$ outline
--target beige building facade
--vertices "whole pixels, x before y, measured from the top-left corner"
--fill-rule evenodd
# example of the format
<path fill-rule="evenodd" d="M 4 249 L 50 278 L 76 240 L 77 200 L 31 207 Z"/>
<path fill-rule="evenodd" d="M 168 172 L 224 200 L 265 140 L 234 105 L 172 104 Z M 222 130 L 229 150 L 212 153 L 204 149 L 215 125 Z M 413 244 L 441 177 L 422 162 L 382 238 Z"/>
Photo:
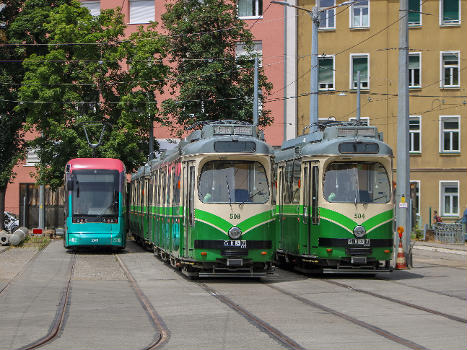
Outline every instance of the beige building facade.
<path fill-rule="evenodd" d="M 467 0 L 409 0 L 409 43 L 410 131 L 410 178 L 416 188 L 417 226 L 421 229 L 424 224 L 432 222 L 433 211 L 437 210 L 444 222 L 454 222 L 460 218 L 467 207 L 467 71 L 466 67 L 467 45 Z M 398 91 L 399 0 L 355 0 L 352 5 L 341 6 L 342 0 L 320 0 L 319 59 L 319 118 L 342 120 L 355 119 L 357 104 L 357 72 L 360 71 L 361 107 L 361 118 L 384 133 L 384 139 L 397 155 Z M 303 128 L 309 123 L 311 20 L 306 11 L 299 11 L 297 30 L 298 53 L 297 90 L 297 135 L 303 134 Z M 296 5 L 311 9 L 315 4 L 315 0 L 299 0 Z M 394 163 L 394 172 L 398 171 L 396 157 Z"/>

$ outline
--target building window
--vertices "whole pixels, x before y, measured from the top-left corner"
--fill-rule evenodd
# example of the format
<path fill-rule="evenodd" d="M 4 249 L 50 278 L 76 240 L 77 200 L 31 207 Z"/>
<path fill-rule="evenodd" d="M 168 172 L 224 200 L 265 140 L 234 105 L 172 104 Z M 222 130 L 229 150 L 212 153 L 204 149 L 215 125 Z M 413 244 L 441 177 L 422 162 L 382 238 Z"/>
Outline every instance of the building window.
<path fill-rule="evenodd" d="M 440 0 L 440 24 L 445 25 L 460 24 L 460 0 Z"/>
<path fill-rule="evenodd" d="M 130 20 L 130 24 L 139 24 L 148 23 L 155 20 L 155 11 L 154 0 L 130 0 L 129 2 Z"/>
<path fill-rule="evenodd" d="M 369 28 L 369 0 L 359 0 L 351 5 L 350 16 L 351 16 L 350 21 L 351 28 Z"/>
<path fill-rule="evenodd" d="M 421 0 L 409 0 L 409 7 L 408 22 L 409 26 L 420 26 L 421 24 Z"/>
<path fill-rule="evenodd" d="M 40 162 L 39 156 L 37 151 L 39 150 L 35 148 L 29 148 L 27 149 L 26 160 L 24 166 L 34 166 Z"/>
<path fill-rule="evenodd" d="M 459 216 L 459 181 L 441 181 L 440 184 L 441 208 L 441 216 Z"/>
<path fill-rule="evenodd" d="M 421 86 L 421 53 L 410 53 L 409 56 L 409 88 L 420 88 Z"/>
<path fill-rule="evenodd" d="M 335 69 L 334 62 L 334 56 L 323 56 L 319 57 L 318 56 L 319 74 L 318 72 L 319 86 L 319 90 L 335 90 L 335 78 L 334 73 Z"/>
<path fill-rule="evenodd" d="M 420 216 L 420 181 L 418 180 L 412 180 L 411 179 L 410 184 L 411 197 L 413 201 L 413 206 L 415 209 L 415 213 Z"/>
<path fill-rule="evenodd" d="M 451 52 L 441 52 L 441 87 L 444 88 L 456 87 L 460 87 L 459 76 L 459 57 L 460 53 L 457 51 Z"/>
<path fill-rule="evenodd" d="M 360 89 L 369 89 L 369 54 L 354 54 L 350 56 L 351 60 L 350 59 L 351 69 L 350 67 L 351 75 L 351 89 L 357 89 L 357 74 L 360 70 Z"/>
<path fill-rule="evenodd" d="M 370 126 L 370 118 L 368 117 L 360 117 L 360 125 L 369 126 Z M 350 119 L 349 117 L 349 121 L 356 121 L 356 118 L 355 117 L 351 117 Z"/>
<path fill-rule="evenodd" d="M 440 153 L 449 153 L 453 152 L 456 153 L 460 152 L 460 116 L 440 116 Z"/>
<path fill-rule="evenodd" d="M 421 116 L 410 116 L 409 119 L 409 152 L 412 153 L 420 153 L 421 151 Z"/>
<path fill-rule="evenodd" d="M 319 29 L 335 29 L 335 8 L 331 8 L 327 9 L 326 8 L 335 6 L 336 5 L 335 0 L 320 0 L 319 17 L 320 15 L 319 22 Z"/>
<path fill-rule="evenodd" d="M 237 58 L 244 56 L 251 55 L 252 60 L 254 60 L 254 55 L 258 55 L 258 62 L 259 66 L 262 66 L 262 41 L 253 41 L 253 47 L 251 52 L 248 52 L 245 47 L 244 43 L 237 43 L 236 46 L 235 53 Z"/>
<path fill-rule="evenodd" d="M 251 17 L 261 17 L 263 13 L 263 1 L 261 0 L 239 0 L 238 3 L 238 15 L 240 18 Z"/>
<path fill-rule="evenodd" d="M 92 16 L 99 16 L 100 14 L 100 1 L 85 1 L 81 2 L 81 4 L 82 6 L 87 8 L 90 12 Z"/>

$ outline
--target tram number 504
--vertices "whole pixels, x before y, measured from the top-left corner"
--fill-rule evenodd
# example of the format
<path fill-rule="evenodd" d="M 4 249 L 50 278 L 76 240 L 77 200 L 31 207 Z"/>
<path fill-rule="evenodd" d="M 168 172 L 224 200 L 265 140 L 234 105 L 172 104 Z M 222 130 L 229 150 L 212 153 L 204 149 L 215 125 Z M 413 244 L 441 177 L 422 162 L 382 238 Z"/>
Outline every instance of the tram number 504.
<path fill-rule="evenodd" d="M 354 215 L 354 219 L 365 219 L 365 214 L 363 213 L 355 213 Z"/>
<path fill-rule="evenodd" d="M 230 213 L 230 219 L 240 219 L 240 214 L 236 213 Z"/>

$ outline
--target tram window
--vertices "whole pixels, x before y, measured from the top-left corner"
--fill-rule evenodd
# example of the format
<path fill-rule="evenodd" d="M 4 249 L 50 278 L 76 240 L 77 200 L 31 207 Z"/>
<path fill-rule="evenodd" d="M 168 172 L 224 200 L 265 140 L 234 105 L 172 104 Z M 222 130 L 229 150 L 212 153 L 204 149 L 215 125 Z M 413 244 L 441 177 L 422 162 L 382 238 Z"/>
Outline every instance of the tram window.
<path fill-rule="evenodd" d="M 299 187 L 301 172 L 301 163 L 299 160 L 295 160 L 293 164 L 293 171 L 292 192 L 292 203 L 296 204 L 300 202 L 300 185 Z"/>
<path fill-rule="evenodd" d="M 107 215 L 118 215 L 118 196 L 117 196 L 119 185 L 119 175 L 117 171 L 105 170 L 79 170 L 74 172 L 75 176 L 75 181 L 72 193 L 72 211 L 73 215 L 94 215 L 98 216 Z"/>
<path fill-rule="evenodd" d="M 179 206 L 180 198 L 180 187 L 179 182 L 180 184 L 181 170 L 181 163 L 177 163 L 175 166 L 174 170 L 173 183 L 173 206 Z"/>
<path fill-rule="evenodd" d="M 271 180 L 272 184 L 271 183 L 272 195 L 272 204 L 275 205 L 276 203 L 277 187 L 278 186 L 277 179 L 277 165 L 274 165 L 272 172 Z"/>
<path fill-rule="evenodd" d="M 166 173 L 164 168 L 162 168 L 162 185 L 161 202 L 161 206 L 163 206 L 165 205 L 166 191 Z"/>
<path fill-rule="evenodd" d="M 383 165 L 377 162 L 356 162 L 352 163 L 342 162 L 329 164 L 326 170 L 324 177 L 323 193 L 326 200 L 330 202 L 363 203 L 388 203 L 391 195 L 389 179 L 386 171 Z"/>
<path fill-rule="evenodd" d="M 202 169 L 199 181 L 198 188 L 199 199 L 204 203 L 265 203 L 269 198 L 269 187 L 265 169 L 261 163 L 253 161 L 222 161 L 210 161 L 205 164 Z"/>
<path fill-rule="evenodd" d="M 284 171 L 284 186 L 283 190 L 284 204 L 288 204 L 292 203 L 293 197 L 292 185 L 293 177 L 293 161 L 287 161 L 286 164 Z"/>

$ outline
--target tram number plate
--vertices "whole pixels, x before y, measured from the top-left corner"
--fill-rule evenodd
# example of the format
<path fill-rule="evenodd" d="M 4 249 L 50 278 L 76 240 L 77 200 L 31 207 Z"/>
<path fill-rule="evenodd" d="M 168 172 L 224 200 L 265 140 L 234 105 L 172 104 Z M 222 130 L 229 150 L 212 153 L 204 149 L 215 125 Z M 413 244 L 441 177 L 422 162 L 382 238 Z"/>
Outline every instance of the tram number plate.
<path fill-rule="evenodd" d="M 352 245 L 365 246 L 369 247 L 370 245 L 370 239 L 359 239 L 351 238 L 353 239 L 348 239 L 348 245 Z"/>
<path fill-rule="evenodd" d="M 234 247 L 243 248 L 247 248 L 247 241 L 245 240 L 224 240 L 224 247 Z"/>

